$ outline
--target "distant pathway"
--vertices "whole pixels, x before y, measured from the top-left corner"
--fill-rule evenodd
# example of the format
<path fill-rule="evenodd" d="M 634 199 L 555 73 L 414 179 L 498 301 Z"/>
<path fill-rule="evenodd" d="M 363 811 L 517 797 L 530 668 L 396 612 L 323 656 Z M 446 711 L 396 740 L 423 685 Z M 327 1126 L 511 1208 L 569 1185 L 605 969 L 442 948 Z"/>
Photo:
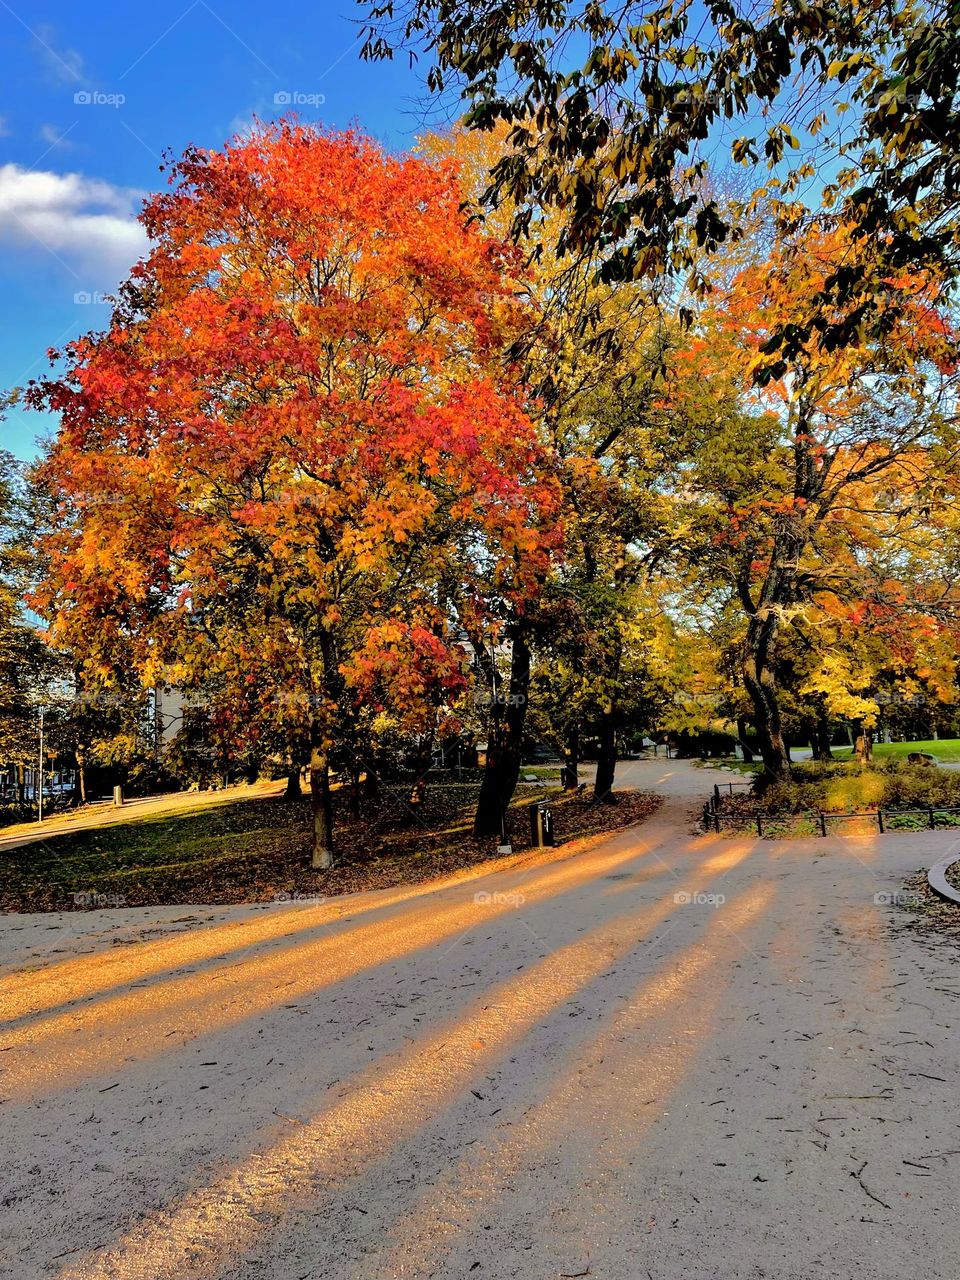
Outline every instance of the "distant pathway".
<path fill-rule="evenodd" d="M 285 780 L 236 785 L 217 791 L 189 791 L 127 799 L 122 806 L 115 806 L 112 801 L 100 801 L 46 818 L 42 822 L 20 823 L 0 829 L 0 850 L 22 847 L 63 835 L 170 815 L 192 810 L 219 807 L 249 799 L 258 799 L 277 794 L 284 789 Z"/>
<path fill-rule="evenodd" d="M 690 820 L 717 775 L 679 761 L 626 765 L 636 785 L 660 788 L 666 803 L 647 824 L 597 841 L 587 852 L 444 885 L 395 889 L 318 904 L 229 909 L 170 908 L 0 919 L 0 1274 L 66 1280 L 498 1280 L 588 1276 L 593 1280 L 888 1280 L 957 1280 L 960 1183 L 960 970 L 956 945 L 905 930 L 903 913 L 886 903 L 909 871 L 950 847 L 950 833 L 782 842 L 690 836 Z"/>

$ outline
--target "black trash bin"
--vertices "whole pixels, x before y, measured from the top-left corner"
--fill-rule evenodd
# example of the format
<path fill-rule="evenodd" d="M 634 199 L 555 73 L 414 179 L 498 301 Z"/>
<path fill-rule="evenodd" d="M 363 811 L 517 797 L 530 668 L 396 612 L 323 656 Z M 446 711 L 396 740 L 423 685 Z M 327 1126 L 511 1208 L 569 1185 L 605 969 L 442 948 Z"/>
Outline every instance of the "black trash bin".
<path fill-rule="evenodd" d="M 552 810 L 548 804 L 535 802 L 530 805 L 531 841 L 535 847 L 546 847 L 554 845 L 553 815 Z"/>

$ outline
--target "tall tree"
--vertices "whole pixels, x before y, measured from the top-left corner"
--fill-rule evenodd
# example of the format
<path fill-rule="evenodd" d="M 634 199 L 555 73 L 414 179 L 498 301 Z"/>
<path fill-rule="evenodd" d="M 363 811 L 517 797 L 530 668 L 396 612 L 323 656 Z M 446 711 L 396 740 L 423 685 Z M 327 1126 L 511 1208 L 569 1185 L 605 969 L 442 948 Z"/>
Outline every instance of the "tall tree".
<path fill-rule="evenodd" d="M 23 610 L 23 599 L 30 577 L 30 543 L 32 529 L 27 479 L 24 466 L 9 453 L 0 451 L 0 768 L 11 769 L 18 775 L 18 793 L 23 799 L 23 769 L 37 763 L 37 719 L 51 665 L 40 637 Z"/>
<path fill-rule="evenodd" d="M 952 333 L 935 303 L 936 284 L 920 275 L 889 282 L 909 299 L 896 302 L 897 319 L 882 340 L 869 336 L 828 353 L 814 338 L 778 356 L 778 375 L 761 390 L 752 388 L 751 373 L 769 357 L 769 337 L 790 329 L 791 318 L 843 258 L 856 259 L 857 244 L 845 230 L 826 227 L 767 244 L 761 240 L 741 242 L 735 267 L 717 280 L 692 345 L 706 384 L 728 407 L 704 441 L 688 484 L 700 498 L 689 505 L 692 556 L 731 586 L 745 621 L 742 676 L 752 702 L 766 770 L 779 778 L 790 772 L 777 686 L 778 644 L 782 629 L 804 613 L 815 595 L 828 592 L 852 602 L 886 588 L 863 568 L 877 546 L 909 548 L 918 528 L 949 509 L 956 495 L 957 419 Z"/>
<path fill-rule="evenodd" d="M 56 642 L 84 652 L 88 680 L 109 679 L 121 660 L 144 681 L 229 689 L 234 723 L 269 727 L 310 743 L 316 867 L 332 861 L 329 764 L 337 742 L 350 735 L 358 704 L 375 689 L 411 718 L 462 686 L 461 651 L 452 641 L 458 608 L 482 619 L 490 590 L 519 600 L 545 570 L 547 551 L 539 528 L 553 506 L 553 494 L 538 472 L 538 444 L 516 380 L 501 355 L 525 320 L 515 252 L 465 223 L 454 168 L 414 158 L 391 159 L 366 138 L 286 124 L 263 128 L 217 152 L 190 149 L 172 170 L 171 189 L 148 202 L 142 219 L 155 247 L 124 286 L 108 332 L 70 344 L 65 375 L 34 389 L 32 400 L 61 414 L 61 428 L 44 473 L 60 500 L 59 525 L 49 540 L 50 572 L 37 597 Z"/>
<path fill-rule="evenodd" d="M 551 213 L 538 224 L 535 259 L 527 281 L 538 322 L 521 333 L 524 370 L 537 396 L 537 422 L 556 459 L 556 472 L 563 498 L 564 547 L 551 580 L 542 582 L 540 597 L 503 618 L 509 658 L 491 716 L 489 753 L 476 829 L 485 833 L 498 830 L 519 774 L 524 728 L 534 672 L 537 693 L 551 703 L 544 663 L 562 682 L 575 671 L 579 687 L 565 708 L 580 707 L 586 719 L 580 726 L 567 717 L 566 750 L 572 765 L 577 734 L 587 730 L 600 741 L 595 800 L 612 801 L 619 729 L 625 707 L 621 696 L 634 688 L 637 666 L 635 612 L 641 592 L 669 540 L 669 506 L 658 486 L 665 468 L 675 466 L 685 440 L 662 371 L 680 332 L 675 297 L 646 285 L 598 284 L 587 265 L 572 271 L 561 259 L 562 218 Z M 462 128 L 423 141 L 428 153 L 452 156 L 471 195 L 470 215 L 501 234 L 508 231 L 514 208 L 509 199 L 496 211 L 484 210 L 481 194 L 507 145 L 504 125 L 478 135 Z M 588 316 L 599 332 L 616 331 L 619 349 L 591 340 L 583 325 Z M 476 642 L 481 676 L 492 693 L 493 664 Z"/>

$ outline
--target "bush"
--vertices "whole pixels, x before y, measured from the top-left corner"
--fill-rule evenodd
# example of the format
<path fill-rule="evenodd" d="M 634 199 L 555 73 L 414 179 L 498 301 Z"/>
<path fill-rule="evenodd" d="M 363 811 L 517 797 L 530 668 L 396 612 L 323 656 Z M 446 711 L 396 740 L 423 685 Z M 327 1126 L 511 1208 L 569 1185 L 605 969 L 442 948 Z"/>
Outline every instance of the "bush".
<path fill-rule="evenodd" d="M 823 787 L 823 800 L 820 807 L 829 812 L 848 812 L 864 809 L 874 809 L 886 803 L 887 787 L 887 779 L 879 773 L 865 772 L 845 776 L 836 776 L 825 780 Z"/>
<path fill-rule="evenodd" d="M 937 768 L 911 765 L 899 760 L 887 760 L 865 768 L 856 763 L 829 762 L 794 766 L 792 781 L 785 783 L 773 783 L 758 777 L 754 792 L 759 805 L 765 811 L 776 814 L 797 813 L 810 809 L 820 809 L 828 813 L 836 813 L 893 808 L 960 807 L 960 773 Z M 950 815 L 942 814 L 937 821 L 941 825 L 960 825 L 951 821 Z"/>
<path fill-rule="evenodd" d="M 813 781 L 794 780 L 790 782 L 771 783 L 757 789 L 756 794 L 762 809 L 767 812 L 779 814 L 798 813 L 806 810 L 820 808 L 823 797 L 823 786 L 821 782 Z"/>
<path fill-rule="evenodd" d="M 888 774 L 884 804 L 893 807 L 927 807 L 941 805 L 953 807 L 960 805 L 960 774 L 935 768 L 906 766 Z"/>

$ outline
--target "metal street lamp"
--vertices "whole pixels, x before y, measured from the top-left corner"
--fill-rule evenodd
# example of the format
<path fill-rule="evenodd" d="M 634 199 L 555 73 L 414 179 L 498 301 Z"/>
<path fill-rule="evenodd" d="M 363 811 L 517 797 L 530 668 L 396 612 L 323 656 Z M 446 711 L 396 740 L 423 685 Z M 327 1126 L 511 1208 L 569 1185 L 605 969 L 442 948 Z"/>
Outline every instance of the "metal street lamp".
<path fill-rule="evenodd" d="M 45 708 L 42 704 L 39 709 L 39 761 L 38 784 L 38 822 L 42 822 L 43 818 L 43 775 L 44 753 L 44 718 Z"/>

